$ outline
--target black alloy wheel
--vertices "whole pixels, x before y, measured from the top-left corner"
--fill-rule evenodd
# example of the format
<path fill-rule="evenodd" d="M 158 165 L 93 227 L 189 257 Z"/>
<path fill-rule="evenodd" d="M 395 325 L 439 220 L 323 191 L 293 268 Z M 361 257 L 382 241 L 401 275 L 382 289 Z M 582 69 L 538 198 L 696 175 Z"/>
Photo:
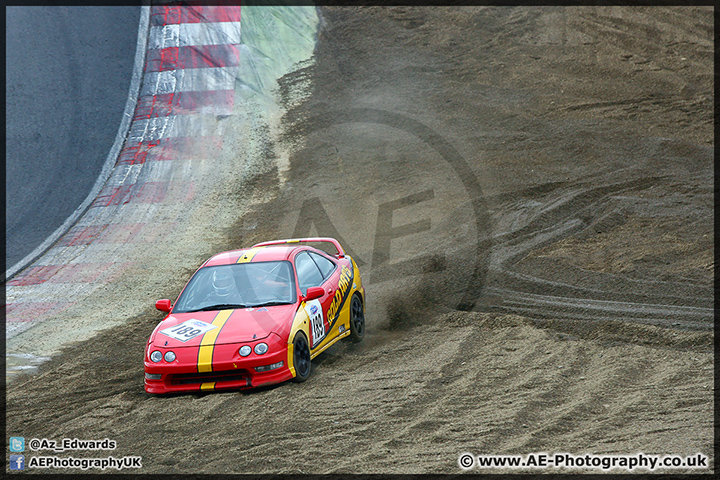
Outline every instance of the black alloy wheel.
<path fill-rule="evenodd" d="M 307 339 L 302 332 L 298 332 L 293 342 L 293 356 L 295 372 L 296 375 L 293 380 L 298 383 L 301 383 L 305 381 L 310 377 L 311 369 L 311 360 L 310 351 Z"/>
<path fill-rule="evenodd" d="M 360 296 L 356 294 L 352 299 L 350 309 L 350 327 L 351 333 L 348 338 L 354 343 L 362 341 L 365 331 L 365 319 L 363 303 Z"/>

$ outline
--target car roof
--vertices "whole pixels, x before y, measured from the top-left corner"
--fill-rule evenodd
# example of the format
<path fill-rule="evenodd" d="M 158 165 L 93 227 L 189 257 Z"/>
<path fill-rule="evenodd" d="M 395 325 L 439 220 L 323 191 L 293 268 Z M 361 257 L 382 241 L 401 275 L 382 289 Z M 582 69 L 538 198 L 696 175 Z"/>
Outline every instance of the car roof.
<path fill-rule="evenodd" d="M 273 261 L 288 260 L 293 257 L 295 253 L 301 250 L 307 250 L 327 254 L 315 248 L 305 245 L 274 245 L 270 246 L 262 246 L 223 252 L 215 255 L 205 262 L 204 266 L 208 266 L 225 265 L 239 263 Z"/>

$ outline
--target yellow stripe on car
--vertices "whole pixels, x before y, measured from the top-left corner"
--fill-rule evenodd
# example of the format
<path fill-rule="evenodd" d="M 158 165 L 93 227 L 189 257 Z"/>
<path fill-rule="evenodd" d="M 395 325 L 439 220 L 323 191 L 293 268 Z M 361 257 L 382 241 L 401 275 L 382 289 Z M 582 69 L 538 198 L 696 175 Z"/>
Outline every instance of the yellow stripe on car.
<path fill-rule="evenodd" d="M 200 387 L 201 391 L 214 390 L 216 382 L 205 382 L 207 383 L 202 383 Z"/>
<path fill-rule="evenodd" d="M 248 250 L 240 256 L 240 257 L 236 263 L 246 263 L 251 262 L 254 257 L 260 250 L 264 248 L 265 247 L 256 247 Z"/>
<path fill-rule="evenodd" d="M 234 310 L 221 310 L 216 316 L 212 323 L 214 325 L 218 327 L 205 333 L 201 340 L 198 355 L 198 372 L 212 372 L 212 358 L 216 340 L 222 328 L 228 319 L 234 312 Z"/>

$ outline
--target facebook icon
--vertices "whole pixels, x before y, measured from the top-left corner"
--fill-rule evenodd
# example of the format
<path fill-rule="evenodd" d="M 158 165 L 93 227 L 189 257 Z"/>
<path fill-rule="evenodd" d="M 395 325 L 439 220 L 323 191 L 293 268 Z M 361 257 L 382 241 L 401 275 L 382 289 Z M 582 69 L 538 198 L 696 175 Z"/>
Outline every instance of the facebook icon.
<path fill-rule="evenodd" d="M 25 460 L 24 455 L 10 455 L 10 469 L 13 470 L 24 470 L 25 464 Z"/>

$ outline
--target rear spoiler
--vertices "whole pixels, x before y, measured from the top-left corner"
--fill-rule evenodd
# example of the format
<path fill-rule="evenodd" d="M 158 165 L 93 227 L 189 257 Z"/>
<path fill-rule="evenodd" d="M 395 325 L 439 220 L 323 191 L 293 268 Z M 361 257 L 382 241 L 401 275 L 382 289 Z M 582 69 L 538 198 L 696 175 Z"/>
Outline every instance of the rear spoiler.
<path fill-rule="evenodd" d="M 255 244 L 252 248 L 265 246 L 298 243 L 325 242 L 333 244 L 337 251 L 336 257 L 341 258 L 345 257 L 345 253 L 339 242 L 336 239 L 328 237 L 315 237 L 311 238 L 294 239 L 276 240 Z"/>

